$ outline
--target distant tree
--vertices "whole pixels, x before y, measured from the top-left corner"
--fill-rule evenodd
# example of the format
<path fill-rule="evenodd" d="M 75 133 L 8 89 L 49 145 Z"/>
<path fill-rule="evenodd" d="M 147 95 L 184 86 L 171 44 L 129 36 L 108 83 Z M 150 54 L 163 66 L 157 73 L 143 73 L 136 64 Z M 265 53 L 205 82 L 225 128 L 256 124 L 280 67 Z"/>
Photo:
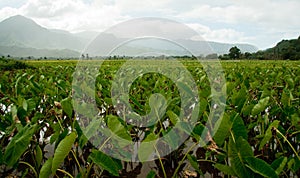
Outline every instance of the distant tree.
<path fill-rule="evenodd" d="M 265 59 L 265 52 L 260 50 L 255 53 L 255 58 L 261 60 Z"/>
<path fill-rule="evenodd" d="M 229 60 L 230 58 L 228 54 L 222 54 L 224 55 L 220 55 L 218 58 L 222 60 Z"/>
<path fill-rule="evenodd" d="M 231 59 L 239 59 L 241 55 L 241 50 L 237 47 L 235 46 L 229 49 L 229 54 L 228 54 Z"/>
<path fill-rule="evenodd" d="M 248 52 L 245 52 L 244 57 L 247 59 L 251 59 L 252 54 Z"/>

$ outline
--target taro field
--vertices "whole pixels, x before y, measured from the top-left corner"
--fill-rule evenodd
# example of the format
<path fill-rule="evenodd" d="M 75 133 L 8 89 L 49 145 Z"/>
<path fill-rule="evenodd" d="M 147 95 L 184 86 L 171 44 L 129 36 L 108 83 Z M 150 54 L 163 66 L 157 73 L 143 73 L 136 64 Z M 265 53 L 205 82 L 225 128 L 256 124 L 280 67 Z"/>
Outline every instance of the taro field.
<path fill-rule="evenodd" d="M 114 137 L 120 137 L 132 143 L 138 142 L 141 146 L 137 154 L 138 162 L 119 159 L 106 153 L 111 150 L 119 150 L 115 154 L 126 157 L 126 149 L 128 145 L 114 142 L 111 136 L 104 140 L 100 139 L 92 142 L 82 129 L 80 119 L 87 110 L 83 100 L 79 106 L 74 104 L 72 99 L 80 93 L 72 85 L 74 71 L 76 70 L 76 60 L 54 61 L 28 61 L 20 69 L 12 67 L 0 69 L 0 177 L 113 177 L 146 177 L 150 178 L 159 177 L 165 178 L 172 177 L 296 177 L 300 175 L 300 61 L 221 61 L 224 71 L 226 94 L 222 105 L 225 109 L 224 113 L 217 118 L 218 129 L 213 132 L 205 126 L 210 120 L 210 113 L 214 112 L 215 106 L 211 104 L 213 96 L 209 81 L 201 65 L 193 60 L 184 60 L 180 61 L 190 73 L 194 80 L 198 90 L 199 105 L 197 105 L 197 117 L 192 127 L 179 119 L 182 110 L 181 89 L 190 90 L 184 84 L 179 88 L 169 77 L 156 73 L 148 73 L 137 77 L 131 85 L 128 91 L 128 102 L 134 112 L 140 115 L 146 115 L 153 107 L 161 117 L 152 124 L 141 127 L 131 124 L 118 115 L 111 96 L 114 76 L 125 60 L 108 60 L 103 63 L 95 80 L 95 85 L 91 89 L 85 80 L 81 80 L 81 87 L 95 98 L 97 114 L 103 121 L 91 123 L 89 128 L 92 132 L 99 127 L 105 126 L 114 133 Z M 166 137 L 177 124 L 180 131 L 190 133 L 179 145 L 180 137 L 170 137 L 164 140 L 174 149 L 168 155 L 161 155 L 158 148 L 153 154 L 144 143 L 155 140 L 160 137 Z M 149 97 L 155 93 L 159 93 L 165 100 Z M 147 161 L 149 154 L 154 155 L 155 159 Z M 88 76 L 88 72 L 81 75 Z M 205 140 L 207 144 L 200 144 Z"/>

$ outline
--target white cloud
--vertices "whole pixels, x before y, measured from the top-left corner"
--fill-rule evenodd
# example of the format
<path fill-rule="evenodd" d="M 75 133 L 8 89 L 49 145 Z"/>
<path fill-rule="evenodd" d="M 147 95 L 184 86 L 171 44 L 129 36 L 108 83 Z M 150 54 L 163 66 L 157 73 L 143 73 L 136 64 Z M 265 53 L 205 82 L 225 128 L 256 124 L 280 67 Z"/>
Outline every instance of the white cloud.
<path fill-rule="evenodd" d="M 186 24 L 200 34 L 198 35 L 200 36 L 195 36 L 191 39 L 198 40 L 215 41 L 219 42 L 236 43 L 243 43 L 247 42 L 252 39 L 250 37 L 246 37 L 244 33 L 242 32 L 237 31 L 233 29 L 225 28 L 213 30 L 210 28 L 206 26 L 200 24 L 194 23 L 190 24 Z"/>
<path fill-rule="evenodd" d="M 0 12 L 0 21 L 1 21 L 11 16 L 13 16 L 19 14 L 20 14 L 18 10 L 18 9 L 10 7 L 5 7 L 1 9 Z"/>
<path fill-rule="evenodd" d="M 79 1 L 69 0 L 59 1 L 61 0 L 54 0 L 50 1 L 46 0 L 29 0 L 21 9 L 27 16 L 41 18 L 48 18 L 66 15 L 70 13 L 77 12 L 83 7 L 84 9 L 84 5 L 83 3 Z"/>
<path fill-rule="evenodd" d="M 152 0 L 144 0 L 140 1 L 132 0 L 123 0 L 119 1 L 115 1 L 115 3 L 114 5 L 120 9 L 124 14 L 151 14 L 151 16 L 158 16 L 162 15 L 160 13 L 168 12 L 168 13 L 172 12 L 172 8 L 169 7 L 168 4 L 173 1 L 171 0 L 162 0 L 158 1 Z"/>
<path fill-rule="evenodd" d="M 245 23 L 249 23 L 255 25 L 259 25 L 262 27 L 268 27 L 279 28 L 283 29 L 290 28 L 291 26 L 299 28 L 300 27 L 300 23 L 299 19 L 300 13 L 299 9 L 300 5 L 300 1 L 292 0 L 285 1 L 281 0 L 249 0 L 239 1 L 231 0 L 231 4 L 227 5 L 219 5 L 201 4 L 195 5 L 193 9 L 178 13 L 178 18 L 193 19 L 198 19 L 222 23 L 238 24 Z"/>
<path fill-rule="evenodd" d="M 240 21 L 242 18 L 242 20 L 247 19 L 248 19 L 248 21 L 250 16 L 252 20 L 258 15 L 256 14 L 255 16 L 253 10 L 247 7 L 239 7 L 232 5 L 224 7 L 219 6 L 203 5 L 199 5 L 201 6 L 197 6 L 192 10 L 181 13 L 177 16 L 183 18 L 200 19 L 208 21 L 231 23 L 236 23 Z"/>
<path fill-rule="evenodd" d="M 49 28 L 57 28 L 71 31 L 94 30 L 103 30 L 108 27 L 126 18 L 126 16 L 121 16 L 120 11 L 116 6 L 110 5 L 101 4 L 96 2 L 88 4 L 83 2 L 79 0 L 63 0 L 65 1 L 58 0 L 54 0 L 50 1 L 46 0 L 29 0 L 21 9 L 26 16 L 31 17 L 36 20 L 40 24 Z"/>

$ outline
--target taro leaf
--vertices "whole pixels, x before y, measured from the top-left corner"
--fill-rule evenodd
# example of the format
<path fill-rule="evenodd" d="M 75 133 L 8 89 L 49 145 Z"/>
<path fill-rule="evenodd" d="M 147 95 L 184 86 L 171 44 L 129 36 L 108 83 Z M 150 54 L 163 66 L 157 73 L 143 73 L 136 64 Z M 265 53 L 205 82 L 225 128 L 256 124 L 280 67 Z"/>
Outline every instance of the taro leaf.
<path fill-rule="evenodd" d="M 40 178 L 45 178 L 50 177 L 51 173 L 51 169 L 53 160 L 53 158 L 49 158 L 44 164 L 40 170 L 39 177 Z"/>
<path fill-rule="evenodd" d="M 20 130 L 20 132 L 15 135 L 9 143 L 6 148 L 4 155 L 4 159 L 7 165 L 9 166 L 13 166 L 27 149 L 33 134 L 36 131 L 37 125 L 28 125 L 26 126 Z"/>
<path fill-rule="evenodd" d="M 233 123 L 232 126 L 231 130 L 232 130 L 234 137 L 237 138 L 241 136 L 242 138 L 247 140 L 248 138 L 247 130 L 242 119 L 237 112 L 234 116 L 234 114 L 231 115 L 231 119 Z"/>
<path fill-rule="evenodd" d="M 119 176 L 119 170 L 123 169 L 122 168 L 122 165 L 120 161 L 118 160 L 116 160 L 103 153 L 102 152 L 97 150 L 93 150 L 89 157 L 95 164 L 99 165 L 102 169 L 106 170 L 111 174 L 114 176 Z"/>
<path fill-rule="evenodd" d="M 87 139 L 88 139 L 92 138 L 97 132 L 101 123 L 101 120 L 99 119 L 93 119 L 85 129 L 84 127 L 83 134 Z M 77 127 L 80 128 L 80 126 Z"/>
<path fill-rule="evenodd" d="M 290 92 L 287 90 L 283 90 L 280 101 L 282 104 L 284 108 L 289 107 L 291 103 Z"/>
<path fill-rule="evenodd" d="M 36 161 L 37 165 L 36 163 L 37 167 L 38 168 L 39 168 L 41 164 L 43 158 L 43 154 L 41 149 L 39 145 L 37 145 L 36 148 L 35 152 L 36 150 Z"/>
<path fill-rule="evenodd" d="M 217 164 L 214 165 L 216 168 L 222 172 L 227 175 L 236 176 L 236 175 L 232 167 L 225 165 L 217 163 Z"/>
<path fill-rule="evenodd" d="M 152 170 L 147 174 L 146 178 L 155 178 L 156 174 L 157 173 L 153 170 Z"/>
<path fill-rule="evenodd" d="M 143 143 L 142 141 L 138 150 L 138 157 L 141 162 L 148 161 L 148 160 L 151 155 L 155 150 L 155 146 L 156 142 L 154 141 L 158 138 L 157 137 L 155 134 L 151 133 L 143 140 Z"/>
<path fill-rule="evenodd" d="M 296 172 L 300 169 L 300 159 L 295 158 L 295 162 L 293 167 L 292 168 L 293 171 Z"/>
<path fill-rule="evenodd" d="M 254 156 L 254 154 L 251 147 L 247 141 L 248 140 L 243 139 L 245 138 L 239 137 L 236 141 L 236 145 L 234 146 L 236 146 L 238 151 L 240 152 L 239 155 L 240 156 L 243 158 L 252 157 Z"/>
<path fill-rule="evenodd" d="M 27 111 L 28 105 L 27 101 L 24 99 L 22 105 L 24 110 Z"/>
<path fill-rule="evenodd" d="M 286 78 L 286 83 L 287 83 L 289 88 L 292 89 L 296 88 L 295 87 L 295 85 L 293 80 L 290 76 L 289 78 Z"/>
<path fill-rule="evenodd" d="M 288 164 L 287 162 L 288 170 L 291 170 L 293 165 L 295 164 L 295 159 L 291 158 L 293 159 L 289 159 Z"/>
<path fill-rule="evenodd" d="M 258 103 L 253 107 L 252 111 L 252 115 L 256 115 L 265 110 L 269 103 L 269 101 L 270 97 L 265 97 L 267 98 L 260 99 Z"/>
<path fill-rule="evenodd" d="M 176 123 L 179 122 L 180 120 L 178 117 L 173 111 L 169 110 L 168 110 L 166 114 L 167 114 L 170 119 L 171 123 L 174 125 L 178 124 Z"/>
<path fill-rule="evenodd" d="M 202 115 L 205 110 L 206 110 L 208 103 L 206 99 L 202 98 L 200 98 L 199 111 L 199 115 Z"/>
<path fill-rule="evenodd" d="M 20 77 L 18 77 L 17 81 L 16 79 L 15 88 L 15 93 L 17 97 L 18 95 L 19 94 L 21 90 L 19 89 L 22 87 L 19 87 L 19 82 L 21 81 L 22 77 L 21 75 Z"/>
<path fill-rule="evenodd" d="M 250 103 L 249 104 L 245 104 L 242 109 L 241 111 L 243 115 L 244 116 L 249 116 L 250 115 L 252 110 L 254 106 L 254 104 Z"/>
<path fill-rule="evenodd" d="M 59 137 L 61 128 L 60 127 L 58 123 L 51 123 L 51 127 L 53 128 L 54 132 L 51 136 L 50 139 L 50 144 L 53 144 L 58 138 Z"/>
<path fill-rule="evenodd" d="M 77 133 L 73 132 L 72 133 L 64 138 L 58 145 L 56 149 L 54 154 L 52 168 L 51 168 L 53 175 L 59 167 L 62 162 L 63 162 L 65 158 L 69 153 L 71 149 L 73 144 L 74 144 L 76 138 L 76 134 Z"/>
<path fill-rule="evenodd" d="M 228 147 L 228 155 L 233 169 L 235 173 L 238 177 L 249 177 L 249 171 L 246 167 L 244 159 L 249 157 L 253 157 L 253 153 L 251 148 L 247 141 L 241 137 L 240 137 L 234 142 L 233 138 L 231 137 L 230 136 Z"/>
<path fill-rule="evenodd" d="M 80 148 L 83 149 L 83 147 L 87 144 L 88 140 L 88 139 L 84 134 L 77 120 L 76 121 L 75 119 L 74 126 L 78 135 L 79 141 L 78 140 Z"/>
<path fill-rule="evenodd" d="M 194 128 L 192 133 L 192 137 L 198 141 L 198 142 L 203 140 L 200 140 L 201 135 L 207 135 L 208 130 L 207 127 L 206 127 L 200 123 L 201 124 L 197 124 Z M 205 145 L 206 145 L 206 143 L 202 143 Z"/>
<path fill-rule="evenodd" d="M 219 145 L 222 145 L 223 144 L 225 139 L 228 137 L 230 132 L 228 131 L 231 129 L 232 125 L 232 123 L 229 116 L 225 113 L 223 116 L 223 118 L 218 121 L 221 122 L 218 129 L 215 134 L 214 137 L 215 142 Z"/>
<path fill-rule="evenodd" d="M 22 124 L 22 125 L 26 125 L 26 119 L 25 119 L 27 115 L 26 109 L 25 111 L 23 107 L 18 107 L 17 111 L 17 115 Z"/>
<path fill-rule="evenodd" d="M 177 135 L 179 134 L 170 130 L 172 129 L 168 128 L 170 129 L 167 129 L 171 131 L 163 131 L 165 130 L 162 131 L 163 139 L 168 145 L 171 149 L 175 150 L 178 146 L 179 142 L 180 144 L 180 140 L 181 138 Z"/>
<path fill-rule="evenodd" d="M 279 121 L 278 120 L 274 120 L 269 126 L 265 133 L 264 137 L 260 143 L 259 150 L 261 150 L 264 146 L 272 137 L 272 128 L 277 128 L 279 124 Z"/>
<path fill-rule="evenodd" d="M 281 175 L 280 174 L 283 170 L 288 160 L 287 157 L 281 157 L 272 162 L 271 166 L 275 171 L 277 175 Z"/>
<path fill-rule="evenodd" d="M 66 128 L 65 128 L 62 133 L 58 132 L 60 133 L 57 137 L 55 141 L 55 149 L 63 139 L 69 134 L 69 130 Z M 51 136 L 53 136 L 57 133 L 55 133 Z"/>
<path fill-rule="evenodd" d="M 239 112 L 240 111 L 241 111 L 242 108 L 247 98 L 247 94 L 244 84 L 241 89 L 237 92 L 234 93 L 232 97 L 232 101 L 233 105 L 237 107 Z"/>
<path fill-rule="evenodd" d="M 130 140 L 131 142 L 131 137 L 124 126 L 123 126 L 118 117 L 111 115 L 107 116 L 108 119 L 107 122 L 108 127 L 111 131 L 112 132 L 117 136 L 127 140 Z"/>
<path fill-rule="evenodd" d="M 181 89 L 181 91 L 187 92 L 185 94 L 189 95 L 191 97 L 195 97 L 193 95 L 194 93 L 190 87 L 191 86 L 189 86 L 183 82 L 179 81 L 177 83 L 179 89 Z"/>
<path fill-rule="evenodd" d="M 36 103 L 34 99 L 30 98 L 32 99 L 28 99 L 27 102 L 27 112 L 29 113 L 33 111 L 36 107 Z"/>
<path fill-rule="evenodd" d="M 278 176 L 275 171 L 269 164 L 262 160 L 258 158 L 253 157 L 249 157 L 247 158 L 246 159 L 247 164 L 246 166 L 252 170 L 252 171 L 265 177 L 275 178 L 278 177 Z"/>
<path fill-rule="evenodd" d="M 193 155 L 188 154 L 187 157 L 192 167 L 201 175 L 203 175 L 202 171 L 199 169 L 199 164 L 198 166 L 197 158 Z"/>
<path fill-rule="evenodd" d="M 293 114 L 291 117 L 291 121 L 292 125 L 297 129 L 295 130 L 300 130 L 300 118 L 297 113 Z"/>
<path fill-rule="evenodd" d="M 72 100 L 70 98 L 66 98 L 61 101 L 61 105 L 63 110 L 67 115 L 69 118 L 72 118 L 73 109 L 72 104 Z"/>

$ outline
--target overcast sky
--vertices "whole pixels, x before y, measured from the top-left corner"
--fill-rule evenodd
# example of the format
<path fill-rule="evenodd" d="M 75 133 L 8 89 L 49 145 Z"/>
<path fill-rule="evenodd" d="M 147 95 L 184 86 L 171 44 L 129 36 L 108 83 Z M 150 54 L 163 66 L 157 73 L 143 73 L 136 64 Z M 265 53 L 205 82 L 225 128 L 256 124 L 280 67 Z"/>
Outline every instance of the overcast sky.
<path fill-rule="evenodd" d="M 273 46 L 282 39 L 297 38 L 300 34 L 300 0 L 179 0 L 86 0 L 0 0 L 0 19 L 1 21 L 11 16 L 19 14 L 31 18 L 39 24 L 47 28 L 53 28 L 67 30 L 71 32 L 90 31 L 102 31 L 116 24 L 133 18 L 142 17 L 162 17 L 184 23 L 196 30 L 205 40 L 233 43 L 249 43 L 254 45 L 261 49 L 265 49 Z"/>

